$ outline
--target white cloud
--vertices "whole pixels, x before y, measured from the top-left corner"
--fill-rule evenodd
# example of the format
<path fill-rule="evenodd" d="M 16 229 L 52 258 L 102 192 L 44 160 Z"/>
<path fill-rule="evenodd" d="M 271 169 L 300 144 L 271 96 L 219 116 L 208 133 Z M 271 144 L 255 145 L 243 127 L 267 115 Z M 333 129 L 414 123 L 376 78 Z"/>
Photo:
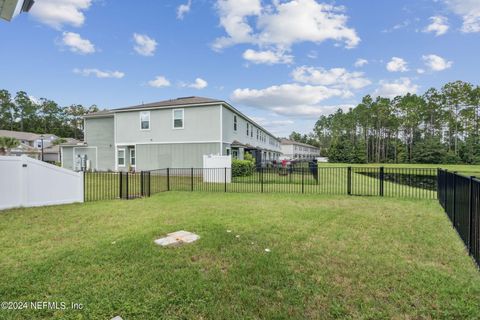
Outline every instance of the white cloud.
<path fill-rule="evenodd" d="M 434 54 L 429 54 L 431 55 L 425 55 L 422 57 L 424 61 L 426 66 L 432 71 L 442 71 L 448 69 L 453 65 L 453 61 L 448 61 L 445 59 L 439 56 Z"/>
<path fill-rule="evenodd" d="M 149 86 L 157 88 L 166 87 L 170 86 L 170 82 L 168 79 L 163 76 L 158 76 L 153 80 L 149 81 L 148 84 Z"/>
<path fill-rule="evenodd" d="M 217 9 L 220 16 L 220 23 L 228 36 L 216 39 L 213 48 L 219 50 L 235 44 L 248 43 L 257 45 L 261 47 L 273 47 L 277 49 L 288 50 L 293 44 L 305 41 L 319 43 L 329 40 L 344 43 L 347 48 L 356 47 L 360 41 L 355 29 L 347 27 L 348 18 L 344 13 L 344 7 L 319 3 L 314 0 L 293 0 L 285 2 L 273 1 L 271 5 L 265 5 L 263 8 L 260 0 L 217 0 Z"/>
<path fill-rule="evenodd" d="M 418 68 L 417 71 L 418 74 L 424 74 L 425 72 L 425 70 L 421 68 Z"/>
<path fill-rule="evenodd" d="M 264 118 L 265 117 L 251 117 L 255 122 L 262 126 L 267 127 L 271 127 L 275 128 L 287 126 L 291 125 L 295 123 L 293 120 L 287 119 L 272 120 Z"/>
<path fill-rule="evenodd" d="M 354 64 L 355 67 L 359 68 L 364 66 L 368 64 L 369 63 L 368 60 L 360 58 L 359 59 L 358 58 Z"/>
<path fill-rule="evenodd" d="M 386 67 L 389 72 L 404 72 L 408 71 L 408 66 L 407 62 L 403 59 L 398 57 L 394 57 L 391 59 L 392 60 L 388 62 Z"/>
<path fill-rule="evenodd" d="M 463 21 L 462 32 L 469 33 L 480 32 L 480 1 L 476 0 L 444 0 L 448 7 L 456 14 L 462 17 Z"/>
<path fill-rule="evenodd" d="M 414 94 L 419 90 L 419 86 L 412 83 L 412 81 L 408 78 L 401 78 L 392 82 L 384 81 L 380 81 L 380 87 L 375 90 L 373 94 L 375 97 L 380 96 L 390 98 L 394 98 L 397 96 L 404 95 L 408 93 Z"/>
<path fill-rule="evenodd" d="M 87 39 L 83 39 L 79 34 L 71 32 L 63 32 L 62 36 L 62 44 L 68 47 L 70 51 L 77 53 L 84 54 L 90 54 L 95 52 L 96 50 L 94 45 Z"/>
<path fill-rule="evenodd" d="M 428 33 L 433 32 L 431 33 L 435 33 L 436 36 L 440 36 L 446 33 L 449 29 L 448 20 L 446 17 L 442 16 L 434 16 L 430 17 L 431 22 L 424 30 L 424 32 Z"/>
<path fill-rule="evenodd" d="M 196 78 L 194 83 L 182 85 L 183 86 L 184 86 L 196 89 L 203 89 L 207 87 L 208 86 L 208 82 L 201 78 Z"/>
<path fill-rule="evenodd" d="M 326 112 L 324 107 L 319 104 L 326 99 L 337 97 L 345 97 L 345 91 L 334 88 L 329 88 L 325 86 L 318 86 L 294 84 L 284 84 L 261 89 L 235 89 L 231 97 L 233 101 L 252 107 L 269 110 L 277 114 L 282 115 L 309 117 L 315 117 Z"/>
<path fill-rule="evenodd" d="M 184 16 L 190 11 L 191 7 L 191 0 L 190 0 L 185 4 L 181 4 L 177 9 L 177 19 L 183 20 Z"/>
<path fill-rule="evenodd" d="M 305 83 L 316 85 L 333 86 L 331 87 L 346 89 L 361 89 L 371 84 L 371 81 L 364 77 L 364 72 L 349 72 L 343 68 L 333 68 L 328 70 L 321 68 L 303 66 L 297 68 L 292 72 L 292 76 L 295 81 Z"/>
<path fill-rule="evenodd" d="M 270 65 L 275 64 L 289 64 L 293 62 L 293 56 L 291 55 L 285 54 L 285 52 L 277 50 L 278 51 L 265 50 L 267 51 L 256 51 L 251 49 L 247 49 L 243 54 L 244 59 L 255 64 L 266 64 Z"/>
<path fill-rule="evenodd" d="M 94 68 L 88 69 L 90 68 L 82 69 L 75 68 L 73 71 L 76 75 L 77 74 L 84 76 L 88 76 L 92 75 L 98 78 L 115 78 L 120 79 L 124 77 L 126 75 L 122 72 L 118 71 L 104 71 Z"/>
<path fill-rule="evenodd" d="M 146 35 L 145 35 L 134 33 L 133 37 L 135 42 L 134 50 L 139 54 L 145 56 L 153 56 L 156 49 L 157 43 L 155 40 Z"/>
<path fill-rule="evenodd" d="M 85 20 L 84 11 L 88 9 L 91 6 L 92 0 L 37 0 L 29 13 L 36 19 L 54 28 L 59 29 L 64 25 L 70 25 L 75 27 L 79 27 L 83 25 Z"/>

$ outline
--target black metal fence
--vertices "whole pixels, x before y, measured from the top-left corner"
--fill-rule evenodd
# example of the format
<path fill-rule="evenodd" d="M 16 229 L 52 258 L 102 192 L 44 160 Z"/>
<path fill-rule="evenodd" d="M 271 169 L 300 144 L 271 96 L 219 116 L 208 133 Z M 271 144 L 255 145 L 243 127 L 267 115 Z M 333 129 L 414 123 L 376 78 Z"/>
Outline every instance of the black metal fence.
<path fill-rule="evenodd" d="M 437 199 L 437 169 L 429 168 L 394 168 L 372 167 L 356 167 L 277 166 L 273 167 L 257 167 L 239 177 L 229 168 L 172 168 L 132 173 L 123 172 L 85 172 L 85 200 L 90 201 L 108 199 L 129 199 L 149 196 L 156 193 L 167 191 L 196 191 L 219 192 L 254 193 L 279 193 L 356 195 L 363 196 L 380 196 Z"/>
<path fill-rule="evenodd" d="M 460 237 L 463 241 L 469 253 L 474 259 L 479 267 L 480 265 L 480 180 L 473 177 L 466 177 L 453 172 L 449 172 L 446 170 L 438 169 L 438 197 L 439 201 Z"/>

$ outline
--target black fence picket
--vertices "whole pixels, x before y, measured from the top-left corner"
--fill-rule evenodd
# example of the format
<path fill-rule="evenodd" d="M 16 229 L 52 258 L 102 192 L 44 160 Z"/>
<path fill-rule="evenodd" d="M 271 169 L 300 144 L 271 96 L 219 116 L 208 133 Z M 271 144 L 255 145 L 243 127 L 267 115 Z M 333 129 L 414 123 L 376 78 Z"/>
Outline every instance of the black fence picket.
<path fill-rule="evenodd" d="M 438 199 L 440 204 L 444 209 L 453 226 L 464 243 L 469 253 L 480 268 L 480 180 L 473 177 L 468 177 L 452 172 L 446 170 L 438 169 Z"/>

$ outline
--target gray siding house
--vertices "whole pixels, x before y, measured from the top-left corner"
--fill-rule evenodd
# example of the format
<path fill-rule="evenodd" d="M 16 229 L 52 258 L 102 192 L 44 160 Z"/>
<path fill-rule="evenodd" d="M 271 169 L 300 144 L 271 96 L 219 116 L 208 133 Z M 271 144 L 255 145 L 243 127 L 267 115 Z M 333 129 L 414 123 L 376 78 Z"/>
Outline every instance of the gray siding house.
<path fill-rule="evenodd" d="M 315 159 L 320 157 L 320 148 L 307 144 L 298 142 L 291 140 L 285 139 L 281 139 L 281 151 L 283 155 L 283 158 L 294 160 L 307 161 Z"/>
<path fill-rule="evenodd" d="M 278 139 L 225 101 L 199 97 L 187 97 L 153 103 L 98 112 L 85 116 L 85 144 L 62 145 L 62 166 L 74 170 L 82 169 L 123 171 L 132 170 L 148 170 L 164 168 L 201 168 L 203 164 L 203 155 L 231 155 L 235 158 L 243 159 L 245 152 L 250 152 L 256 159 L 258 163 L 277 160 L 281 153 Z"/>

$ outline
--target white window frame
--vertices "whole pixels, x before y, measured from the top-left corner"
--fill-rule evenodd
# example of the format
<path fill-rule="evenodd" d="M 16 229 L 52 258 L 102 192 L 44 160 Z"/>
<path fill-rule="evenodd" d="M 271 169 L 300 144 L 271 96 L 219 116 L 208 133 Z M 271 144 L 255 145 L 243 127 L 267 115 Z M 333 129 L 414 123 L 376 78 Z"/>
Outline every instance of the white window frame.
<path fill-rule="evenodd" d="M 117 156 L 116 154 L 117 159 L 117 163 L 118 167 L 126 167 L 126 148 L 118 148 L 117 151 Z M 119 155 L 122 150 L 123 154 L 123 165 L 120 164 L 119 159 L 120 159 Z"/>
<path fill-rule="evenodd" d="M 185 125 L 185 114 L 184 109 L 172 109 L 172 129 L 177 130 L 179 130 L 184 129 Z M 182 115 L 182 127 L 175 127 L 175 111 L 181 111 Z"/>
<path fill-rule="evenodd" d="M 140 111 L 139 114 L 140 126 L 140 130 L 143 131 L 147 131 L 151 130 L 151 115 L 150 111 Z M 142 128 L 142 115 L 148 115 L 148 128 L 146 129 Z"/>
<path fill-rule="evenodd" d="M 136 148 L 132 148 L 130 149 L 129 150 L 129 156 L 130 166 L 132 167 L 136 167 Z M 135 159 L 135 164 L 132 164 L 132 158 L 134 159 Z M 132 150 L 135 154 L 133 157 L 132 156 Z"/>

